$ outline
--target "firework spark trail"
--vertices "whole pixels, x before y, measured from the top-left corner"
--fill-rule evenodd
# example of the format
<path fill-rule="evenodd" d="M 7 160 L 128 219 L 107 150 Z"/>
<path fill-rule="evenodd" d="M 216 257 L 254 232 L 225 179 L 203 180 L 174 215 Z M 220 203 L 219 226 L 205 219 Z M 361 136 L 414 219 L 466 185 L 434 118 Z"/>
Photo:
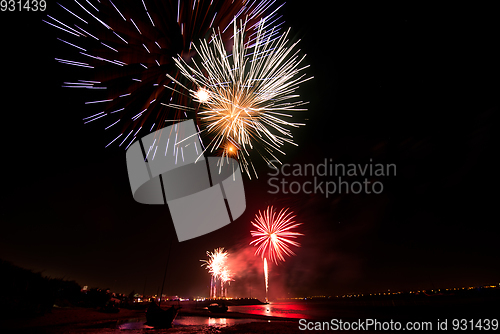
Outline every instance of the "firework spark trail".
<path fill-rule="evenodd" d="M 270 32 L 265 30 L 265 19 L 259 23 L 255 38 L 245 41 L 247 22 L 240 21 L 239 26 L 234 19 L 233 26 L 234 31 L 232 55 L 226 51 L 225 42 L 220 33 L 215 33 L 210 41 L 202 40 L 199 46 L 194 45 L 197 56 L 189 65 L 181 56 L 174 60 L 184 79 L 191 83 L 194 89 L 190 89 L 179 81 L 166 74 L 178 86 L 188 90 L 186 94 L 199 104 L 198 117 L 203 129 L 210 138 L 206 150 L 214 151 L 222 149 L 221 163 L 226 156 L 236 155 L 246 173 L 250 176 L 250 166 L 254 169 L 249 157 L 249 150 L 260 148 L 253 143 L 259 143 L 265 152 L 259 152 L 265 161 L 272 164 L 271 158 L 279 163 L 274 151 L 285 154 L 280 148 L 286 143 L 295 144 L 289 127 L 297 127 L 304 124 L 289 122 L 283 118 L 292 117 L 291 112 L 308 110 L 299 107 L 308 103 L 296 99 L 300 96 L 295 93 L 300 84 L 313 78 L 301 73 L 307 66 L 299 67 L 306 55 L 300 56 L 296 46 L 298 41 L 289 46 L 288 31 L 278 36 L 273 28 Z"/>
<path fill-rule="evenodd" d="M 268 259 L 264 258 L 264 269 L 265 281 L 266 291 L 266 295 L 265 297 L 267 303 L 268 301 L 268 267 L 267 260 Z"/>
<path fill-rule="evenodd" d="M 199 260 L 205 263 L 201 264 L 208 270 L 211 275 L 211 285 L 210 292 L 211 298 L 215 298 L 217 295 L 217 280 L 220 280 L 221 284 L 221 291 L 223 291 L 225 283 L 233 280 L 231 271 L 227 268 L 227 264 L 228 252 L 223 249 L 225 248 L 218 248 L 211 252 L 207 251 L 208 260 Z"/>
<path fill-rule="evenodd" d="M 223 36 L 224 41 L 230 41 L 232 34 L 229 28 L 236 18 L 244 18 L 250 21 L 248 32 L 254 34 L 259 20 L 264 18 L 278 28 L 281 18 L 275 0 L 254 1 L 194 0 L 181 1 L 139 0 L 122 1 L 108 0 L 84 0 L 61 1 L 53 8 L 60 11 L 61 19 L 48 14 L 44 22 L 55 28 L 57 33 L 63 35 L 57 38 L 65 47 L 64 51 L 72 55 L 55 58 L 59 63 L 82 69 L 89 79 L 67 82 L 62 86 L 69 88 L 95 92 L 97 97 L 88 102 L 94 114 L 101 112 L 100 117 L 91 117 L 84 119 L 86 124 L 98 119 L 105 123 L 104 127 L 107 132 L 118 130 L 120 134 L 107 146 L 116 141 L 121 147 L 124 142 L 115 139 L 127 137 L 126 148 L 133 142 L 141 129 L 153 131 L 164 127 L 165 122 L 187 118 L 189 110 L 174 107 L 185 104 L 185 97 L 165 87 L 173 83 L 165 74 L 179 79 L 179 74 L 172 61 L 172 57 L 178 55 L 188 60 L 194 53 L 192 42 L 204 37 L 214 28 L 224 31 Z M 172 103 L 172 107 L 167 107 L 159 102 Z M 174 84 L 175 91 L 179 88 Z"/>
<path fill-rule="evenodd" d="M 223 269 L 220 275 L 221 285 L 221 297 L 227 297 L 227 286 L 225 290 L 223 286 L 227 283 L 229 283 L 233 280 L 231 271 L 229 269 L 225 268 L 226 269 Z"/>

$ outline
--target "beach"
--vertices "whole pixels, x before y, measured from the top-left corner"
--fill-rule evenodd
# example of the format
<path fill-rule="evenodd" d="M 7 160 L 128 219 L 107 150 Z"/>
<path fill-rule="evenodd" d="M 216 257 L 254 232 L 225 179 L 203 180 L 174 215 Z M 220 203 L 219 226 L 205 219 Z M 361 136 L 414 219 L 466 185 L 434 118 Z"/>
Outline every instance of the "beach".
<path fill-rule="evenodd" d="M 251 314 L 243 314 L 236 312 L 229 312 L 223 315 L 214 315 L 205 310 L 199 310 L 187 308 L 180 312 L 171 329 L 155 329 L 146 325 L 145 310 L 138 310 L 122 309 L 117 313 L 103 313 L 94 308 L 69 307 L 67 308 L 54 308 L 51 313 L 36 317 L 25 319 L 8 319 L 2 321 L 1 327 L 15 333 L 112 333 L 125 331 L 129 333 L 164 333 L 239 333 L 243 332 L 256 333 L 271 331 L 275 333 L 289 333 L 298 328 L 296 320 L 276 317 Z"/>
<path fill-rule="evenodd" d="M 138 318 L 144 316 L 144 310 L 135 310 L 121 309 L 119 313 L 103 313 L 94 308 L 74 307 L 66 307 L 62 308 L 53 308 L 51 312 L 41 316 L 26 318 L 14 318 L 2 320 L 2 328 L 7 328 L 12 331 L 40 333 L 63 333 L 71 328 L 76 328 L 113 321 L 126 320 L 136 317 Z"/>
<path fill-rule="evenodd" d="M 232 305 L 226 313 L 210 313 L 203 304 L 191 302 L 177 302 L 161 304 L 164 309 L 173 306 L 181 308 L 170 329 L 157 329 L 147 325 L 145 309 L 137 310 L 123 308 L 117 313 L 104 313 L 95 308 L 70 307 L 64 308 L 53 308 L 51 313 L 36 317 L 3 320 L 0 328 L 7 329 L 9 333 L 123 333 L 282 333 L 298 333 L 307 330 L 317 330 L 319 325 L 323 330 L 332 330 L 334 325 L 343 325 L 335 332 L 341 332 L 349 326 L 350 331 L 356 327 L 367 333 L 393 328 L 410 326 L 428 330 L 436 329 L 446 323 L 450 327 L 456 325 L 459 320 L 461 327 L 464 319 L 480 320 L 480 325 L 486 328 L 494 320 L 498 329 L 498 314 L 497 310 L 498 300 L 494 294 L 486 298 L 457 298 L 453 295 L 430 297 L 425 296 L 399 299 L 395 297 L 376 299 L 347 299 L 325 300 L 279 301 L 255 305 Z M 368 326 L 367 320 L 378 323 L 379 329 Z M 466 322 L 465 326 L 476 326 L 479 324 Z"/>

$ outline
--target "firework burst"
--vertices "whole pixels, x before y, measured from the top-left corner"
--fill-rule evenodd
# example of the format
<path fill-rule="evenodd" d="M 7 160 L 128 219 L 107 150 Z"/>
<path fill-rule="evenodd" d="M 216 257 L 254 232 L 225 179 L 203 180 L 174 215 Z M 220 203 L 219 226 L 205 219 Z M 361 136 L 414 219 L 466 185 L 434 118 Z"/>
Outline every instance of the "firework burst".
<path fill-rule="evenodd" d="M 84 124 L 100 120 L 105 123 L 103 127 L 112 139 L 106 147 L 113 143 L 127 148 L 141 131 L 148 133 L 164 127 L 165 122 L 189 118 L 185 111 L 174 106 L 186 104 L 186 98 L 165 87 L 173 83 L 165 74 L 176 78 L 180 76 L 172 60 L 177 55 L 188 60 L 194 53 L 192 41 L 204 38 L 215 28 L 219 30 L 224 41 L 229 41 L 232 36 L 230 27 L 235 19 L 244 18 L 251 22 L 247 31 L 253 33 L 262 17 L 275 26 L 281 25 L 278 10 L 282 5 L 276 6 L 273 0 L 254 1 L 244 0 L 235 1 L 213 0 L 132 0 L 128 1 L 102 0 L 59 1 L 53 8 L 59 11 L 61 17 L 47 16 L 44 22 L 58 29 L 59 39 L 66 55 L 55 58 L 59 63 L 83 70 L 81 80 L 64 82 L 63 86 L 95 93 L 87 102 L 91 116 L 83 118 Z"/>
<path fill-rule="evenodd" d="M 269 278 L 268 258 L 277 265 L 279 260 L 285 261 L 285 255 L 290 256 L 296 254 L 291 250 L 290 246 L 300 247 L 299 243 L 293 240 L 302 234 L 291 230 L 302 224 L 294 222 L 294 217 L 293 212 L 286 209 L 282 209 L 277 213 L 271 205 L 263 212 L 259 211 L 255 218 L 255 222 L 251 223 L 257 230 L 250 233 L 255 239 L 249 244 L 257 247 L 255 255 L 260 255 L 263 259 L 265 281 L 266 293 L 266 301 L 268 300 Z"/>
<path fill-rule="evenodd" d="M 263 258 L 268 258 L 276 264 L 280 261 L 285 261 L 285 256 L 291 256 L 296 254 L 291 250 L 290 246 L 300 247 L 300 245 L 295 239 L 303 234 L 292 231 L 302 223 L 297 223 L 293 220 L 295 217 L 292 212 L 287 209 L 283 209 L 278 212 L 271 206 L 267 208 L 265 212 L 260 212 L 256 215 L 255 220 L 252 224 L 257 230 L 250 233 L 255 239 L 249 244 L 257 247 L 256 254 Z"/>
<path fill-rule="evenodd" d="M 295 145 L 290 129 L 304 124 L 288 122 L 292 112 L 307 110 L 299 108 L 308 102 L 298 101 L 299 95 L 295 93 L 300 84 L 312 78 L 301 72 L 309 66 L 301 66 L 306 55 L 300 56 L 296 46 L 298 41 L 290 45 L 287 32 L 280 34 L 274 29 L 266 32 L 266 21 L 262 20 L 258 26 L 257 32 L 247 37 L 247 22 L 240 21 L 239 26 L 235 20 L 233 24 L 234 33 L 231 54 L 226 50 L 225 41 L 221 33 L 215 33 L 210 40 L 202 40 L 199 46 L 193 45 L 197 55 L 189 65 L 181 56 L 174 60 L 187 85 L 166 74 L 177 86 L 182 87 L 189 97 L 198 104 L 193 106 L 184 106 L 185 110 L 195 112 L 202 130 L 208 138 L 206 148 L 209 152 L 220 151 L 222 162 L 226 156 L 236 156 L 249 177 L 251 168 L 256 173 L 251 162 L 249 151 L 255 148 L 265 161 L 272 164 L 271 158 L 278 162 L 275 152 L 286 154 L 280 149 L 286 142 Z"/>
<path fill-rule="evenodd" d="M 233 280 L 232 278 L 232 274 L 227 265 L 228 252 L 223 249 L 225 248 L 218 248 L 211 252 L 207 251 L 208 260 L 199 260 L 205 263 L 201 264 L 207 269 L 212 276 L 211 277 L 210 297 L 213 298 L 217 297 L 217 287 L 219 281 L 220 283 L 220 287 L 221 295 L 224 294 L 224 284 Z"/>
<path fill-rule="evenodd" d="M 228 254 L 223 248 L 218 248 L 211 252 L 207 251 L 208 260 L 200 260 L 203 262 L 202 266 L 206 267 L 209 272 L 214 276 L 218 278 L 221 274 L 225 266 L 225 264 Z"/>

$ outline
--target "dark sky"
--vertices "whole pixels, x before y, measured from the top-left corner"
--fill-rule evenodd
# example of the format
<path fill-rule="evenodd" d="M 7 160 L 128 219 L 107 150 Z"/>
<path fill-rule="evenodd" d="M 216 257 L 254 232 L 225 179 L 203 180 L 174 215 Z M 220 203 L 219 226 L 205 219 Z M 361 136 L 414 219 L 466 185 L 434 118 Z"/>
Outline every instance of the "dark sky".
<path fill-rule="evenodd" d="M 229 293 L 235 296 L 264 296 L 261 263 L 248 246 L 252 218 L 268 205 L 288 206 L 296 212 L 304 235 L 296 256 L 271 269 L 270 286 L 275 296 L 335 295 L 347 293 L 500 283 L 497 235 L 498 179 L 494 135 L 498 130 L 500 59 L 498 46 L 500 26 L 491 7 L 380 7 L 305 6 L 303 1 L 289 1 L 281 11 L 294 39 L 298 38 L 314 79 L 303 85 L 299 93 L 310 102 L 308 113 L 298 116 L 308 124 L 294 132 L 298 147 L 287 146 L 283 162 L 290 164 L 322 163 L 326 159 L 343 164 L 389 163 L 397 165 L 397 175 L 374 178 L 385 185 L 382 194 L 295 195 L 269 192 L 275 190 L 268 183 L 270 169 L 259 163 L 259 180 L 245 180 L 247 211 L 234 223 L 210 234 L 179 244 L 167 206 L 142 205 L 132 200 L 123 148 L 103 147 L 110 141 L 103 133 L 103 123 L 83 125 L 88 97 L 80 92 L 61 88 L 62 82 L 76 79 L 72 70 L 56 62 L 61 47 L 56 30 L 42 22 L 45 13 L 2 13 L 2 117 L 3 167 L 0 258 L 53 277 L 63 277 L 87 285 L 127 293 L 133 290 L 154 294 L 161 285 L 166 259 L 170 258 L 166 294 L 208 295 L 209 275 L 200 265 L 206 251 L 222 246 L 229 250 L 236 276 Z M 308 177 L 285 180 L 304 182 Z M 49 15 L 56 3 L 49 2 Z"/>

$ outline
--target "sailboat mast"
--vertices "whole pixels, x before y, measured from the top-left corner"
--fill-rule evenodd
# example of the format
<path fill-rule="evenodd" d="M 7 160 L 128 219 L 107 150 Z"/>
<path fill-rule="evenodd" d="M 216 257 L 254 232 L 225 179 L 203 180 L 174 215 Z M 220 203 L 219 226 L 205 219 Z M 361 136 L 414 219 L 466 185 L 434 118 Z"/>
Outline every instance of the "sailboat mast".
<path fill-rule="evenodd" d="M 167 258 L 167 260 L 164 273 L 160 295 L 159 304 L 157 305 L 161 306 L 162 298 L 164 287 L 166 277 L 167 273 L 168 267 L 171 251 L 172 244 L 173 238 L 171 238 L 170 243 L 169 250 Z"/>

